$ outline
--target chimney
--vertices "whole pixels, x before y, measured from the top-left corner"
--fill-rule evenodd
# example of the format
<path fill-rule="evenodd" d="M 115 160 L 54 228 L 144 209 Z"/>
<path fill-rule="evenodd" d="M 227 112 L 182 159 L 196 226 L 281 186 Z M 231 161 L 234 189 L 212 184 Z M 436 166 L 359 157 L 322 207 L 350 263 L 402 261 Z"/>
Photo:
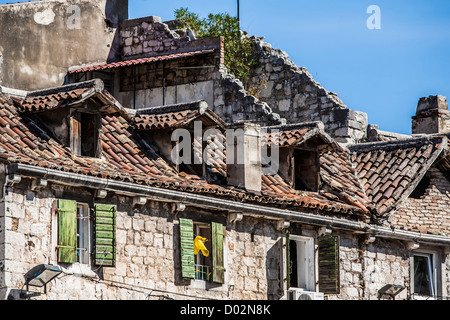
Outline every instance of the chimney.
<path fill-rule="evenodd" d="M 246 122 L 238 122 L 228 127 L 227 132 L 227 171 L 228 185 L 246 189 L 247 191 L 256 192 L 261 192 L 261 177 L 262 173 L 261 164 L 261 150 L 260 125 Z"/>
<path fill-rule="evenodd" d="M 424 97 L 419 100 L 415 116 L 412 117 L 412 134 L 423 134 L 446 133 L 450 131 L 450 114 L 445 96 L 440 95 L 434 96 Z"/>

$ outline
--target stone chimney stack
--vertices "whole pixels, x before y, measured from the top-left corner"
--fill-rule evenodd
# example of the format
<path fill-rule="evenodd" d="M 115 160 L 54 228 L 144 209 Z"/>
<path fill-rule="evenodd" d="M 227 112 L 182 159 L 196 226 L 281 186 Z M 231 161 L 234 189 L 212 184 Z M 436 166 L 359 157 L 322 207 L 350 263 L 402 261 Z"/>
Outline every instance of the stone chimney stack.
<path fill-rule="evenodd" d="M 261 160 L 261 136 L 260 125 L 251 123 L 239 122 L 228 127 L 227 132 L 227 171 L 228 185 L 246 189 L 247 191 L 256 192 L 261 192 L 261 177 L 262 173 Z"/>
<path fill-rule="evenodd" d="M 445 133 L 450 132 L 450 112 L 448 108 L 446 97 L 440 95 L 434 96 L 424 97 L 419 100 L 415 116 L 412 117 L 412 134 L 422 134 Z"/>

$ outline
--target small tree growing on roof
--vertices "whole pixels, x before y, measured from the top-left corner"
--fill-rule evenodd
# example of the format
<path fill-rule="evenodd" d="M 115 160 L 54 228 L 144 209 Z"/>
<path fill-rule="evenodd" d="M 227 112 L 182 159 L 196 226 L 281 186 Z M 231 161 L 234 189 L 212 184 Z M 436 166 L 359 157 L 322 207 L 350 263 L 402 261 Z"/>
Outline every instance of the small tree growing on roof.
<path fill-rule="evenodd" d="M 188 8 L 181 8 L 174 11 L 175 17 L 181 24 L 181 27 L 188 28 L 194 32 L 197 38 L 201 39 L 204 38 L 222 36 L 224 39 L 224 61 L 229 73 L 244 81 L 249 75 L 252 66 L 257 64 L 252 55 L 252 45 L 251 41 L 240 29 L 238 19 L 227 14 L 229 13 L 209 14 L 207 18 L 200 18 L 199 15 L 189 11 Z"/>

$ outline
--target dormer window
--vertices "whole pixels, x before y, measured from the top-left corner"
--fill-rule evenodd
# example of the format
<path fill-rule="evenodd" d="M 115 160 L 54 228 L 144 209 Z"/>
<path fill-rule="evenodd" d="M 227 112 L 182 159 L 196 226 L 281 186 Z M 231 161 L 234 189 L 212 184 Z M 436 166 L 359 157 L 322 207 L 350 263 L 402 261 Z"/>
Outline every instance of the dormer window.
<path fill-rule="evenodd" d="M 319 162 L 318 153 L 315 151 L 304 150 L 294 149 L 293 155 L 294 187 L 296 190 L 311 191 L 318 191 L 319 183 L 320 179 L 319 172 Z"/>
<path fill-rule="evenodd" d="M 75 155 L 89 157 L 99 157 L 99 115 L 92 113 L 80 112 L 76 111 L 72 113 L 71 118 L 70 138 L 72 151 Z"/>

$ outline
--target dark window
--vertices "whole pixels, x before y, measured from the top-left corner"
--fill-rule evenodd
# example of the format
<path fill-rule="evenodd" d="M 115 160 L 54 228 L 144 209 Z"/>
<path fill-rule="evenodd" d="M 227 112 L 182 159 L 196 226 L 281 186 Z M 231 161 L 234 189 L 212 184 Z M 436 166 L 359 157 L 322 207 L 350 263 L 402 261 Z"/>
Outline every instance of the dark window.
<path fill-rule="evenodd" d="M 318 156 L 317 152 L 313 151 L 299 150 L 294 150 L 294 157 L 295 161 L 294 165 L 295 189 L 297 190 L 314 191 L 318 191 L 319 181 L 319 175 Z"/>
<path fill-rule="evenodd" d="M 435 275 L 436 265 L 434 259 L 434 255 L 425 253 L 416 253 L 413 257 L 413 271 L 414 293 L 417 294 L 427 296 L 436 296 L 436 282 Z"/>
<path fill-rule="evenodd" d="M 430 177 L 426 175 L 422 179 L 416 187 L 414 191 L 411 193 L 410 197 L 414 199 L 419 199 L 424 196 L 425 192 L 430 185 Z"/>
<path fill-rule="evenodd" d="M 72 116 L 71 123 L 71 143 L 72 151 L 77 155 L 89 157 L 98 157 L 98 148 L 99 130 L 97 120 L 97 115 L 88 113 L 78 113 Z"/>

